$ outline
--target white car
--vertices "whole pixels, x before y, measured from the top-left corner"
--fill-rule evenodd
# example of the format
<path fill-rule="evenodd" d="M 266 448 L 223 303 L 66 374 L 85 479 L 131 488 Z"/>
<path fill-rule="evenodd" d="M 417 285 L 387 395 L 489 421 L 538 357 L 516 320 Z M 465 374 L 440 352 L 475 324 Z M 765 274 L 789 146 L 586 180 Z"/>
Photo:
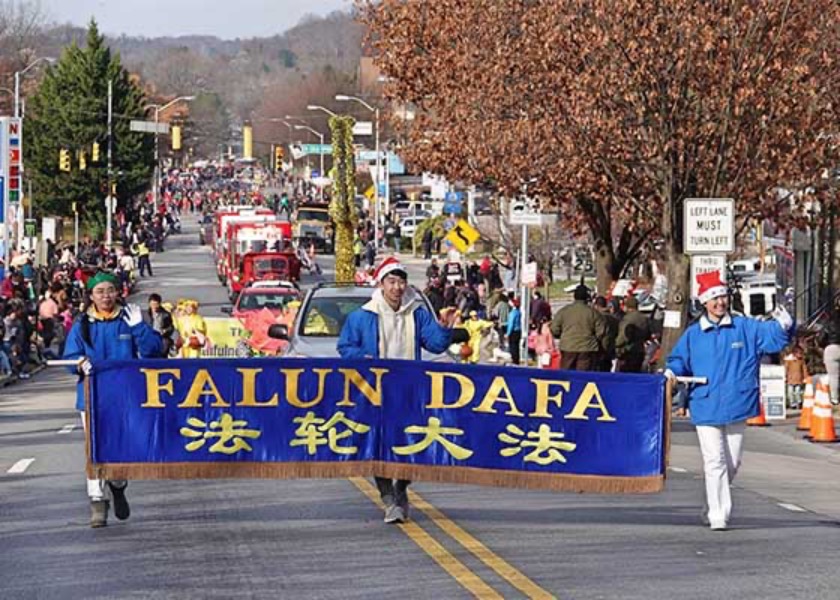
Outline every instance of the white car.
<path fill-rule="evenodd" d="M 410 216 L 402 219 L 399 224 L 401 235 L 403 237 L 412 238 L 416 231 L 418 225 L 424 221 L 428 217 L 419 215 L 417 216 Z"/>

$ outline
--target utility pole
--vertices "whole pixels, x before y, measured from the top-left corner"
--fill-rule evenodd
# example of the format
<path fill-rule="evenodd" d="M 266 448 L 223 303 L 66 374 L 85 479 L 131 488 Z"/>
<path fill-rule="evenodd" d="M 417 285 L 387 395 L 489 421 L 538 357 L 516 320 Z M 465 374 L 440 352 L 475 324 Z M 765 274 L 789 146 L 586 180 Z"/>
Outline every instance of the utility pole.
<path fill-rule="evenodd" d="M 112 167 L 113 133 L 112 129 L 113 111 L 113 81 L 109 79 L 108 86 L 108 115 L 107 119 L 108 131 L 107 164 L 107 189 L 105 201 L 106 201 L 106 246 L 110 249 L 112 245 L 112 199 L 111 195 L 112 189 Z"/>
<path fill-rule="evenodd" d="M 159 187 L 160 183 L 159 162 L 159 133 L 158 129 L 159 123 L 159 114 L 160 110 L 158 106 L 155 109 L 155 159 L 153 179 L 153 208 L 154 214 L 157 214 L 157 210 L 159 201 Z"/>

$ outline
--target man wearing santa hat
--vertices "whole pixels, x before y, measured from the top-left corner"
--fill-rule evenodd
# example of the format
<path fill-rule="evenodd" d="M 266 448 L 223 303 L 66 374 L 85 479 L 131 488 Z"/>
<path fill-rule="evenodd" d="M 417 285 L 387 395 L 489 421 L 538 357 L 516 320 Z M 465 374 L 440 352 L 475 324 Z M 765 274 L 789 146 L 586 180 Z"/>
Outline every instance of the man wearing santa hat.
<path fill-rule="evenodd" d="M 421 299 L 407 283 L 407 270 L 395 257 L 387 257 L 378 267 L 373 275 L 377 286 L 370 301 L 348 315 L 336 346 L 341 358 L 371 358 L 421 360 L 421 348 L 434 353 L 442 353 L 453 343 L 468 342 L 469 336 L 465 329 L 449 329 L 440 325 Z M 401 523 L 407 519 L 408 513 L 407 481 L 376 477 L 376 481 L 385 509 L 385 523 Z"/>
<path fill-rule="evenodd" d="M 729 524 L 732 506 L 730 487 L 741 462 L 743 434 L 746 420 L 760 414 L 759 377 L 761 355 L 780 352 L 789 342 L 793 320 L 784 308 L 778 307 L 772 314 L 774 320 L 762 321 L 729 313 L 728 290 L 718 271 L 698 275 L 699 292 L 698 297 L 705 309 L 704 314 L 686 329 L 667 360 L 665 375 L 672 381 L 678 376 L 706 377 L 707 383 L 695 385 L 689 390 L 689 406 L 692 421 L 696 427 L 704 465 L 706 501 L 702 520 L 714 530 L 726 530 Z"/>

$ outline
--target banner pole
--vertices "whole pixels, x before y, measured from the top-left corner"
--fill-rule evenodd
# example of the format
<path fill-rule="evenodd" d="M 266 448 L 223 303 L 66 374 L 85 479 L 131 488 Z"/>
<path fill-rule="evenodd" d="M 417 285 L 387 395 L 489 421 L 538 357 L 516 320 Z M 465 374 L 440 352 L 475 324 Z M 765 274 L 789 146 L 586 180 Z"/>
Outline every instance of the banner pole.
<path fill-rule="evenodd" d="M 84 414 L 85 447 L 86 461 L 86 471 L 89 478 L 94 477 L 93 468 L 91 457 L 91 436 L 92 436 L 90 424 L 90 377 L 85 376 L 83 380 L 84 404 L 85 409 Z"/>

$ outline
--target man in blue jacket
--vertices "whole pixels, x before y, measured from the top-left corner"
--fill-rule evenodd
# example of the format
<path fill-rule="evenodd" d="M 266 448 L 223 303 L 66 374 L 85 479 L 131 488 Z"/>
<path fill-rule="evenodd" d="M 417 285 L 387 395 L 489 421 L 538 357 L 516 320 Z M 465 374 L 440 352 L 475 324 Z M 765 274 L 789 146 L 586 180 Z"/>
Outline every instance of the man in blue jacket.
<path fill-rule="evenodd" d="M 94 362 L 105 360 L 123 360 L 135 358 L 154 358 L 163 356 L 163 339 L 153 328 L 143 322 L 142 311 L 139 306 L 131 305 L 123 306 L 117 303 L 119 295 L 119 279 L 111 273 L 99 272 L 88 280 L 86 287 L 90 296 L 89 306 L 74 323 L 67 337 L 63 359 L 82 359 L 78 369 L 83 378 L 93 373 Z M 88 479 L 87 486 L 91 509 L 91 528 L 106 527 L 109 505 L 109 495 L 113 499 L 115 516 L 121 520 L 127 519 L 131 511 L 124 493 L 128 482 Z M 81 412 L 82 422 L 86 425 L 83 381 L 79 380 L 76 407 Z"/>
<path fill-rule="evenodd" d="M 689 407 L 692 421 L 696 427 L 704 465 L 706 500 L 703 519 L 714 530 L 724 530 L 728 527 L 732 506 L 730 487 L 741 462 L 743 436 L 746 420 L 760 414 L 759 379 L 760 359 L 762 355 L 780 352 L 788 343 L 793 320 L 781 306 L 774 311 L 772 321 L 762 321 L 730 314 L 727 288 L 717 271 L 698 275 L 699 299 L 705 308 L 705 313 L 686 329 L 668 358 L 665 374 L 671 380 L 680 375 L 707 378 L 707 384 L 694 386 L 689 393 Z"/>
<path fill-rule="evenodd" d="M 470 339 L 465 329 L 449 329 L 441 326 L 412 288 L 408 287 L 406 269 L 395 257 L 387 257 L 374 272 L 374 278 L 378 285 L 370 301 L 348 315 L 337 343 L 337 350 L 342 358 L 372 358 L 421 360 L 421 348 L 434 353 L 443 353 L 451 343 L 461 343 Z M 407 481 L 376 477 L 376 483 L 385 508 L 384 522 L 389 523 L 401 523 L 407 519 L 408 513 Z"/>

